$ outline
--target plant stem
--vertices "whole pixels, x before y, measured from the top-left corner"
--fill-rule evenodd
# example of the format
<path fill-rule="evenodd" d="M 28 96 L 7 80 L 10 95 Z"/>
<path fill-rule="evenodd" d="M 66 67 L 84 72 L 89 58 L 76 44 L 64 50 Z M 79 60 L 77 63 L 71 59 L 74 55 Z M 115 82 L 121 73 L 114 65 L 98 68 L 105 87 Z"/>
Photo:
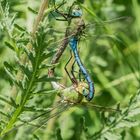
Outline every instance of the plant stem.
<path fill-rule="evenodd" d="M 30 98 L 30 93 L 32 88 L 34 84 L 35 78 L 36 80 L 36 75 L 39 64 L 40 66 L 39 60 L 41 53 L 41 48 L 42 50 L 41 46 L 40 49 L 38 51 L 35 61 L 35 66 L 33 71 L 32 76 L 28 85 L 27 89 L 25 91 L 27 92 L 23 93 L 25 95 L 22 100 L 21 104 L 19 106 L 15 111 L 12 116 L 12 117 L 9 121 L 9 122 L 5 128 L 2 132 L 1 135 L 3 135 L 9 131 L 12 127 L 13 125 L 16 121 L 18 117 L 24 110 L 23 111 L 24 107 L 24 106 L 29 98 Z"/>
<path fill-rule="evenodd" d="M 44 15 L 45 11 L 48 6 L 49 0 L 42 0 L 42 2 L 37 16 L 36 20 L 35 20 L 32 32 L 33 37 L 34 36 L 36 31 L 37 31 L 38 27 L 38 26 Z"/>
<path fill-rule="evenodd" d="M 42 19 L 44 15 L 45 9 L 48 5 L 49 0 L 42 0 L 42 2 L 40 6 L 39 11 L 34 23 L 32 31 L 32 37 L 35 37 L 35 34 L 38 28 L 39 24 Z M 18 90 L 16 86 L 17 85 L 13 85 L 13 87 L 11 89 L 11 94 L 10 98 L 11 97 L 14 99 L 16 99 L 18 91 Z M 16 76 L 16 80 L 19 81 L 23 79 L 23 75 L 21 71 L 18 71 L 17 75 Z M 25 54 L 23 54 L 20 59 L 20 61 L 23 65 L 27 62 L 27 58 Z M 7 103 L 4 108 L 4 112 L 9 112 L 11 107 L 11 105 L 10 107 Z M 26 47 L 29 49 L 33 48 L 32 47 L 31 43 L 29 42 Z"/>

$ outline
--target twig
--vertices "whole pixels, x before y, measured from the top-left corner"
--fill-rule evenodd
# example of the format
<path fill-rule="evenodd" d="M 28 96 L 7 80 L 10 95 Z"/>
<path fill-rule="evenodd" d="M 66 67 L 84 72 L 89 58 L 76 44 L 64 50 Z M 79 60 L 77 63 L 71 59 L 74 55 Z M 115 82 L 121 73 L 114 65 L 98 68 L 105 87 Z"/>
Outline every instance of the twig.
<path fill-rule="evenodd" d="M 42 2 L 37 16 L 33 26 L 32 34 L 34 37 L 36 30 L 37 32 L 38 26 L 44 15 L 44 13 L 46 9 L 48 6 L 49 0 L 42 0 Z"/>

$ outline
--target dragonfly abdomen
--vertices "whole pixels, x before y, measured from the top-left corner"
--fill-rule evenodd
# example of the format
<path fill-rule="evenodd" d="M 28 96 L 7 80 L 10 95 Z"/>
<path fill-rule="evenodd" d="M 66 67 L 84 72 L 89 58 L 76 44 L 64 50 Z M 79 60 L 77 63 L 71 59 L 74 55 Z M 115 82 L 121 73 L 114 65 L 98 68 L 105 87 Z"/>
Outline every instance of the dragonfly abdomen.
<path fill-rule="evenodd" d="M 94 85 L 86 69 L 82 63 L 78 53 L 77 46 L 77 42 L 78 42 L 76 38 L 74 37 L 73 36 L 70 40 L 70 46 L 74 54 L 75 59 L 79 67 L 79 68 L 81 71 L 88 84 L 89 88 L 89 93 L 86 93 L 86 91 L 83 92 L 83 94 L 87 99 L 88 100 L 90 101 L 93 97 L 94 95 Z"/>

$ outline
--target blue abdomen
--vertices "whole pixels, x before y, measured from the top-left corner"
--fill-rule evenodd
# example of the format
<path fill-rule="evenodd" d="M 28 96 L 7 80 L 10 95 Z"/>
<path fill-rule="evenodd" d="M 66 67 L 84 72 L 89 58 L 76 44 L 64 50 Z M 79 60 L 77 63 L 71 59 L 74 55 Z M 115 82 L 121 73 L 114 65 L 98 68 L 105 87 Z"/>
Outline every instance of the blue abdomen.
<path fill-rule="evenodd" d="M 80 69 L 88 84 L 89 88 L 89 93 L 85 93 L 87 94 L 84 93 L 85 98 L 86 97 L 89 102 L 93 97 L 94 95 L 94 86 L 93 82 L 90 77 L 86 69 L 82 63 L 77 50 L 77 42 L 78 42 L 76 38 L 74 37 L 73 37 L 71 38 L 69 43 L 72 50 L 74 54 L 75 59 L 79 67 L 79 69 Z"/>

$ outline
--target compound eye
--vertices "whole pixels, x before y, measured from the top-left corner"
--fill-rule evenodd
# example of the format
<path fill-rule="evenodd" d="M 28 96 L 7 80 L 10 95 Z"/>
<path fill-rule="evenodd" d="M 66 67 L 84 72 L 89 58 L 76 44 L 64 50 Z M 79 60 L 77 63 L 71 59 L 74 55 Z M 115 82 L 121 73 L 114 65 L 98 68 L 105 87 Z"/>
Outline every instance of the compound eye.
<path fill-rule="evenodd" d="M 72 13 L 73 16 L 76 16 L 76 10 L 73 10 Z"/>

